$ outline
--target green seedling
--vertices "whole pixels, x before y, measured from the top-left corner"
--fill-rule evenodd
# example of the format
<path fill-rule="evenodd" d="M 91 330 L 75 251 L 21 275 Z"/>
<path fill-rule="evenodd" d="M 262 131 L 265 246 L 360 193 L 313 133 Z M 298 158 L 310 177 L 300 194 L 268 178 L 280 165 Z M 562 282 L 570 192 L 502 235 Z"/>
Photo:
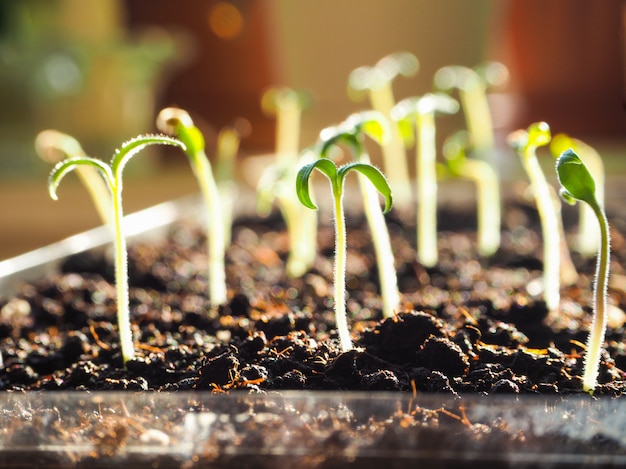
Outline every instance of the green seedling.
<path fill-rule="evenodd" d="M 572 138 L 564 134 L 558 134 L 552 140 L 550 148 L 554 157 L 557 158 L 567 149 L 571 149 L 582 158 L 594 178 L 596 189 L 596 197 L 602 206 L 604 199 L 605 172 L 602 159 L 595 149 L 580 140 Z M 576 238 L 575 247 L 577 251 L 586 256 L 590 256 L 596 253 L 600 242 L 600 232 L 597 225 L 593 211 L 588 204 L 580 204 L 579 208 L 578 231 Z"/>
<path fill-rule="evenodd" d="M 39 133 L 35 140 L 35 149 L 40 158 L 47 162 L 56 164 L 66 158 L 75 157 L 83 157 L 87 155 L 78 141 L 69 135 L 55 130 L 46 130 Z M 98 170 L 91 166 L 81 166 L 76 168 L 76 172 L 84 186 L 88 191 L 102 222 L 106 225 L 110 223 L 112 211 L 112 206 L 108 189 Z"/>
<path fill-rule="evenodd" d="M 446 159 L 446 169 L 453 177 L 470 179 L 476 184 L 477 194 L 477 216 L 478 220 L 477 239 L 479 253 L 483 256 L 489 256 L 495 253 L 499 247 L 501 234 L 500 230 L 501 218 L 500 191 L 499 182 L 497 174 L 491 165 L 485 161 L 476 159 L 468 158 L 466 152 L 470 138 L 468 132 L 462 131 L 447 139 L 444 145 L 443 152 Z"/>
<path fill-rule="evenodd" d="M 413 97 L 402 100 L 392 109 L 392 118 L 399 123 L 399 127 L 406 141 L 412 141 L 412 126 L 416 127 L 417 139 L 416 152 L 417 188 L 417 254 L 419 262 L 426 267 L 433 267 L 438 261 L 437 238 L 437 195 L 436 134 L 435 117 L 437 113 L 452 114 L 458 111 L 459 106 L 456 100 L 443 93 L 430 93 L 420 97 Z"/>
<path fill-rule="evenodd" d="M 332 160 L 325 158 L 320 158 L 311 163 L 304 166 L 298 172 L 296 182 L 296 190 L 299 200 L 305 207 L 315 210 L 318 208 L 312 200 L 309 188 L 309 180 L 315 168 L 327 177 L 330 182 L 334 204 L 335 234 L 334 296 L 334 304 L 337 329 L 339 334 L 341 350 L 345 352 L 352 349 L 352 342 L 347 322 L 346 311 L 345 288 L 346 288 L 345 275 L 347 250 L 346 245 L 346 233 L 343 196 L 345 177 L 352 170 L 357 171 L 367 177 L 376 188 L 385 197 L 385 212 L 390 210 L 392 203 L 392 196 L 390 187 L 385 177 L 381 171 L 370 164 L 355 162 L 349 163 L 338 168 Z"/>
<path fill-rule="evenodd" d="M 222 217 L 223 221 L 225 250 L 228 248 L 231 242 L 231 235 L 233 216 L 233 204 L 236 197 L 237 189 L 237 185 L 235 181 L 235 166 L 241 138 L 248 135 L 250 128 L 248 121 L 244 119 L 237 119 L 233 125 L 222 128 L 219 133 L 217 139 L 217 160 L 215 177 L 222 206 Z"/>
<path fill-rule="evenodd" d="M 606 215 L 597 197 L 597 192 L 595 181 L 589 170 L 576 153 L 570 149 L 562 153 L 559 157 L 556 164 L 557 176 L 562 187 L 560 194 L 567 203 L 573 204 L 577 201 L 583 201 L 590 207 L 598 221 L 600 229 L 600 242 L 598 250 L 598 260 L 596 268 L 593 297 L 593 318 L 590 332 L 587 343 L 583 379 L 583 388 L 586 392 L 593 393 L 597 384 L 601 349 L 604 339 L 607 322 L 607 290 L 609 273 L 610 253 L 610 237 L 609 226 Z"/>
<path fill-rule="evenodd" d="M 382 311 L 384 317 L 392 317 L 397 310 L 400 300 L 400 295 L 398 287 L 393 253 L 390 238 L 385 219 L 378 200 L 377 188 L 371 184 L 366 177 L 359 177 L 359 184 L 363 200 L 365 213 L 370 229 L 375 250 L 380 282 L 381 294 L 383 305 Z M 334 147 L 341 144 L 346 144 L 352 152 L 357 163 L 371 164 L 370 158 L 365 148 L 364 136 L 368 135 L 379 144 L 384 144 L 385 139 L 389 137 L 390 131 L 387 121 L 383 115 L 375 111 L 370 111 L 352 115 L 338 126 L 325 129 L 320 133 L 319 155 L 326 158 Z"/>
<path fill-rule="evenodd" d="M 260 215 L 266 216 L 271 212 L 272 204 L 276 201 L 287 226 L 290 244 L 290 251 L 286 266 L 287 275 L 294 278 L 300 277 L 310 270 L 316 258 L 317 216 L 316 212 L 307 209 L 293 197 L 293 190 L 298 169 L 304 164 L 311 162 L 315 157 L 309 150 L 300 154 L 299 147 L 300 118 L 303 107 L 307 104 L 308 95 L 286 88 L 272 88 L 263 95 L 261 104 L 265 114 L 276 114 L 277 119 L 276 132 L 276 162 L 268 167 L 260 177 L 257 187 L 257 210 Z"/>
<path fill-rule="evenodd" d="M 217 185 L 212 170 L 211 165 L 205 153 L 205 143 L 203 135 L 195 125 L 187 112 L 177 108 L 164 108 L 157 117 L 157 128 L 161 131 L 179 138 L 185 144 L 185 152 L 189 159 L 194 173 L 198 181 L 206 206 L 209 215 L 207 230 L 209 299 L 212 305 L 217 306 L 225 304 L 227 300 L 227 293 L 225 267 L 225 231 L 222 225 L 223 219 L 222 203 Z"/>
<path fill-rule="evenodd" d="M 487 89 L 491 86 L 500 86 L 508 81 L 508 69 L 503 65 L 495 61 L 474 69 L 462 66 L 446 66 L 437 71 L 434 78 L 435 86 L 441 90 L 447 90 L 458 89 L 460 102 L 465 118 L 467 128 L 471 136 L 472 145 L 477 158 L 486 161 L 492 162 L 495 145 L 492 119 L 487 98 Z"/>
<path fill-rule="evenodd" d="M 529 178 L 531 188 L 537 207 L 541 223 L 543 240 L 543 254 L 544 270 L 543 274 L 544 294 L 544 299 L 549 310 L 554 310 L 559 306 L 560 296 L 561 241 L 559 231 L 558 202 L 553 196 L 537 158 L 536 151 L 538 147 L 548 145 L 551 139 L 550 127 L 544 122 L 533 123 L 527 130 L 519 130 L 512 133 L 507 137 L 507 141 L 511 147 L 515 149 L 521 159 L 522 164 Z"/>
<path fill-rule="evenodd" d="M 415 75 L 419 68 L 419 63 L 416 57 L 408 52 L 398 52 L 384 57 L 372 67 L 368 66 L 359 67 L 351 72 L 348 79 L 348 94 L 356 99 L 364 92 L 368 94 L 372 109 L 378 111 L 388 119 L 391 127 L 391 136 L 382 147 L 383 155 L 384 169 L 394 190 L 394 198 L 396 207 L 403 209 L 409 209 L 412 202 L 412 195 L 407 158 L 401 135 L 391 117 L 391 112 L 395 102 L 392 86 L 392 82 L 398 75 L 409 76 Z"/>
<path fill-rule="evenodd" d="M 117 293 L 117 315 L 123 363 L 126 363 L 134 357 L 134 348 L 130 321 L 128 275 L 128 265 L 126 245 L 126 240 L 124 235 L 122 201 L 122 173 L 129 159 L 147 146 L 157 144 L 173 145 L 185 149 L 185 144 L 173 138 L 157 135 L 144 135 L 131 140 L 123 144 L 115 153 L 109 165 L 100 160 L 86 156 L 71 157 L 60 162 L 53 169 L 50 175 L 48 183 L 49 192 L 52 199 L 57 200 L 57 189 L 63 177 L 71 171 L 83 166 L 88 166 L 93 168 L 101 175 L 108 189 L 112 210 L 112 220 L 114 228 L 115 269 L 115 281 Z"/>

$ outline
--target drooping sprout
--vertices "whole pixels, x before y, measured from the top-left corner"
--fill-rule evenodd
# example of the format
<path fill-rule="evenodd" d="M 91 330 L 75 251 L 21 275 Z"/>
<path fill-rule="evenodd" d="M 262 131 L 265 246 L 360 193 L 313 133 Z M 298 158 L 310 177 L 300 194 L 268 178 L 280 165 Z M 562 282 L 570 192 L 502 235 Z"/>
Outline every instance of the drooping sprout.
<path fill-rule="evenodd" d="M 491 165 L 485 161 L 467 157 L 466 150 L 469 145 L 469 133 L 461 131 L 448 138 L 444 144 L 443 152 L 446 159 L 446 168 L 453 177 L 470 179 L 476 184 L 477 194 L 477 241 L 479 253 L 483 256 L 489 256 L 495 253 L 500 246 L 501 230 L 501 208 L 499 180 L 497 174 Z"/>
<path fill-rule="evenodd" d="M 420 97 L 405 98 L 392 109 L 392 118 L 397 121 L 403 134 L 409 140 L 413 133 L 412 126 L 416 127 L 417 134 L 416 153 L 417 191 L 417 253 L 419 262 L 428 267 L 434 266 L 438 261 L 437 238 L 437 196 L 436 135 L 435 116 L 440 113 L 451 114 L 457 112 L 459 107 L 457 101 L 443 93 L 430 93 Z"/>
<path fill-rule="evenodd" d="M 122 357 L 124 364 L 134 357 L 134 348 L 130 320 L 128 274 L 128 262 L 123 222 L 122 197 L 122 173 L 129 159 L 147 146 L 157 144 L 175 145 L 185 150 L 185 145 L 176 139 L 158 135 L 143 135 L 124 143 L 115 153 L 109 165 L 97 159 L 86 156 L 77 156 L 63 160 L 54 167 L 49 178 L 48 187 L 51 198 L 57 201 L 57 189 L 63 177 L 71 171 L 83 166 L 93 167 L 100 174 L 108 188 L 108 197 L 111 201 L 112 211 L 112 220 L 114 228 L 115 267 L 115 280 L 117 295 L 117 315 L 121 346 Z"/>
<path fill-rule="evenodd" d="M 262 107 L 266 114 L 276 114 L 277 119 L 276 132 L 276 162 L 268 167 L 262 174 L 257 185 L 257 211 L 262 215 L 268 215 L 273 203 L 277 199 L 279 209 L 286 223 L 290 242 L 290 250 L 286 268 L 288 275 L 295 278 L 302 276 L 309 270 L 315 261 L 318 214 L 302 206 L 292 195 L 298 169 L 304 164 L 308 163 L 315 158 L 310 151 L 299 152 L 300 117 L 303 107 L 308 103 L 308 94 L 287 88 L 271 88 L 262 96 Z"/>
<path fill-rule="evenodd" d="M 185 152 L 188 157 L 204 198 L 209 216 L 207 230 L 209 299 L 212 305 L 217 306 L 225 304 L 227 300 L 227 293 L 225 267 L 225 232 L 223 226 L 222 204 L 219 192 L 210 163 L 205 152 L 205 143 L 203 135 L 195 125 L 187 112 L 177 108 L 164 108 L 157 117 L 157 128 L 163 132 L 178 137 L 185 145 Z"/>
<path fill-rule="evenodd" d="M 493 163 L 493 153 L 495 148 L 492 116 L 487 97 L 487 89 L 491 86 L 500 86 L 507 82 L 509 76 L 507 68 L 501 63 L 491 62 L 473 69 L 468 67 L 453 65 L 443 67 L 436 72 L 434 79 L 435 86 L 441 90 L 447 90 L 458 89 L 460 101 L 468 130 L 471 136 L 472 145 L 476 158 Z"/>
<path fill-rule="evenodd" d="M 408 76 L 415 75 L 419 68 L 419 63 L 416 57 L 408 52 L 397 52 L 384 57 L 373 66 L 363 66 L 352 71 L 348 80 L 348 91 L 350 96 L 356 98 L 365 91 L 368 95 L 372 109 L 378 111 L 388 119 L 391 127 L 391 136 L 382 147 L 384 162 L 383 168 L 388 176 L 390 184 L 394 191 L 395 206 L 402 209 L 410 208 L 412 201 L 412 193 L 407 159 L 402 137 L 391 117 L 391 111 L 395 103 L 392 85 L 393 80 L 399 75 Z"/>
<path fill-rule="evenodd" d="M 603 206 L 605 195 L 604 185 L 605 180 L 604 167 L 601 157 L 594 148 L 580 140 L 572 138 L 564 134 L 558 134 L 552 140 L 550 148 L 555 158 L 558 158 L 565 150 L 570 149 L 576 152 L 584 162 L 595 180 L 596 190 L 596 196 L 599 203 Z M 592 208 L 587 204 L 580 204 L 579 208 L 578 231 L 575 244 L 575 249 L 585 256 L 590 256 L 596 253 L 600 242 L 600 232 Z"/>
<path fill-rule="evenodd" d="M 552 195 L 544 174 L 539 164 L 536 153 L 538 147 L 548 145 L 551 139 L 550 127 L 544 122 L 533 123 L 527 130 L 519 130 L 510 134 L 507 139 L 510 146 L 516 150 L 521 159 L 522 164 L 529 178 L 531 188 L 537 207 L 541 223 L 543 242 L 543 273 L 544 299 L 549 310 L 554 310 L 559 306 L 560 298 L 561 241 L 559 233 L 559 219 L 555 201 Z"/>
<path fill-rule="evenodd" d="M 35 140 L 35 149 L 40 158 L 47 162 L 56 164 L 66 158 L 77 157 L 83 157 L 87 155 L 78 141 L 70 135 L 54 130 L 44 130 L 38 134 Z M 76 168 L 76 172 L 84 186 L 88 191 L 103 224 L 108 225 L 112 216 L 112 205 L 108 187 L 96 168 L 89 165 L 82 165 Z"/>
<path fill-rule="evenodd" d="M 597 197 L 597 188 L 593 177 L 578 155 L 570 149 L 565 151 L 559 156 L 556 166 L 557 176 L 562 187 L 561 196 L 566 202 L 573 204 L 578 200 L 586 203 L 592 210 L 599 224 L 600 230 L 600 242 L 598 250 L 598 260 L 596 268 L 593 297 L 593 320 L 587 342 L 583 379 L 583 388 L 586 392 L 593 393 L 597 384 L 601 350 L 604 340 L 607 321 L 607 293 L 610 259 L 610 237 L 609 226 L 606 215 Z"/>

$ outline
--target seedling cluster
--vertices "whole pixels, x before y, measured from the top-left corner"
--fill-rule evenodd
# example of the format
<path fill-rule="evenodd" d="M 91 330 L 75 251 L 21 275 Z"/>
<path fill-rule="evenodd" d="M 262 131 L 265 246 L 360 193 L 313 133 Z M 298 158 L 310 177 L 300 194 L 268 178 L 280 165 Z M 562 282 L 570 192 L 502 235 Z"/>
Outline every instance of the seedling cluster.
<path fill-rule="evenodd" d="M 379 274 L 383 317 L 392 318 L 401 306 L 394 256 L 385 217 L 395 201 L 402 215 L 415 213 L 417 262 L 427 269 L 438 264 L 437 211 L 438 180 L 444 178 L 468 178 L 476 184 L 478 227 L 477 239 L 478 253 L 485 258 L 497 252 L 500 244 L 500 183 L 494 164 L 494 138 L 486 96 L 488 87 L 506 80 L 506 71 L 499 63 L 473 69 L 455 66 L 445 67 L 436 73 L 433 91 L 395 101 L 390 84 L 397 75 L 411 76 L 418 70 L 418 61 L 410 52 L 388 55 L 373 67 L 361 67 L 353 71 L 348 80 L 350 93 L 368 93 L 372 110 L 356 112 L 337 125 L 321 130 L 318 142 L 302 150 L 299 145 L 300 115 L 307 102 L 303 93 L 287 88 L 272 88 L 261 98 L 265 113 L 277 116 L 276 161 L 261 175 L 257 189 L 259 212 L 268 213 L 276 201 L 289 230 L 290 250 L 285 272 L 292 277 L 303 277 L 313 268 L 316 258 L 317 203 L 310 181 L 314 172 L 321 172 L 330 182 L 335 230 L 334 282 L 334 309 L 341 351 L 349 351 L 353 346 L 346 311 L 346 266 L 347 236 L 344 201 L 347 174 L 357 172 L 361 202 L 370 228 Z M 104 222 L 114 227 L 118 322 L 123 361 L 127 363 L 134 355 L 129 305 L 127 258 L 122 216 L 122 172 L 129 159 L 147 145 L 162 144 L 178 146 L 188 157 L 207 205 L 208 287 L 210 303 L 215 307 L 228 303 L 224 256 L 230 242 L 232 198 L 236 195 L 232 178 L 241 132 L 227 128 L 219 135 L 217 178 L 206 155 L 204 137 L 185 110 L 167 107 L 158 115 L 157 128 L 166 135 L 143 135 L 121 145 L 109 165 L 86 155 L 74 138 L 47 130 L 36 139 L 39 154 L 66 157 L 53 168 L 49 182 L 50 195 L 56 200 L 58 185 L 65 175 L 75 169 L 81 173 Z M 586 351 L 583 388 L 590 393 L 595 389 L 606 321 L 606 300 L 609 260 L 609 229 L 602 205 L 602 168 L 592 150 L 581 142 L 562 135 L 552 140 L 548 123 L 539 122 L 509 135 L 508 143 L 516 150 L 526 171 L 541 220 L 543 241 L 543 297 L 549 310 L 559 310 L 561 283 L 573 283 L 577 275 L 569 256 L 560 214 L 560 203 L 542 171 L 537 158 L 537 149 L 551 142 L 563 199 L 568 202 L 585 201 L 587 212 L 581 211 L 580 251 L 588 254 L 593 246 L 599 248 L 594 297 L 594 319 Z M 446 140 L 440 159 L 436 129 L 436 115 L 454 114 L 462 109 L 467 128 Z M 367 148 L 366 136 L 382 147 L 383 171 L 374 165 Z M 410 177 L 406 151 L 415 146 L 415 178 Z M 339 165 L 335 160 L 340 148 L 347 148 L 350 161 Z M 591 239 L 594 232 L 588 213 L 593 214 L 600 227 L 597 240 Z M 589 155 L 590 172 L 577 153 Z M 461 105 L 449 94 L 458 89 Z"/>

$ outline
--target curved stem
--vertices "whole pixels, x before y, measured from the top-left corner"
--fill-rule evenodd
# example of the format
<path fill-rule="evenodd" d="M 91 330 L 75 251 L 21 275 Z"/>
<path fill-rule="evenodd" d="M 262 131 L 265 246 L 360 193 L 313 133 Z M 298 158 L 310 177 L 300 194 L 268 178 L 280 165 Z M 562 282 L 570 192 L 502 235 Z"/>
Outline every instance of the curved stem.
<path fill-rule="evenodd" d="M 532 189 L 540 217 L 543 241 L 543 254 L 544 270 L 543 274 L 544 288 L 544 298 L 549 310 L 553 310 L 558 307 L 560 300 L 560 242 L 557 215 L 554 203 L 547 182 L 532 148 L 528 148 L 525 152 L 522 162 L 530 179 Z"/>
<path fill-rule="evenodd" d="M 588 337 L 584 369 L 583 382 L 583 389 L 587 392 L 593 392 L 596 386 L 599 369 L 601 347 L 604 341 L 606 327 L 607 323 L 606 306 L 606 302 L 610 256 L 609 226 L 606 216 L 600 206 L 596 203 L 590 205 L 598 219 L 600 226 L 600 245 L 598 253 L 598 261 L 596 267 L 596 273 L 593 296 L 594 306 L 593 304 L 594 313 L 590 332 Z"/>
<path fill-rule="evenodd" d="M 224 261 L 225 251 L 225 232 L 222 225 L 223 221 L 221 201 L 219 192 L 209 163 L 203 152 L 192 157 L 193 169 L 196 174 L 207 208 L 209 216 L 207 231 L 208 265 L 209 298 L 212 305 L 221 305 L 227 302 L 227 292 Z"/>

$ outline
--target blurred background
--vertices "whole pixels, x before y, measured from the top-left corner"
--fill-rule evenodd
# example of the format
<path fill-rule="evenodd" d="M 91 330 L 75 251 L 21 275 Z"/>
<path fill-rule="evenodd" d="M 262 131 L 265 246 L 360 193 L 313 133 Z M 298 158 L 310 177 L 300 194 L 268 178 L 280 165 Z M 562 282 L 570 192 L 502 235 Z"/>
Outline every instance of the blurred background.
<path fill-rule="evenodd" d="M 269 86 L 286 86 L 306 92 L 311 100 L 302 115 L 301 148 L 314 143 L 321 129 L 344 120 L 350 113 L 370 108 L 369 101 L 348 96 L 347 82 L 350 72 L 359 66 L 372 66 L 387 54 L 406 50 L 419 59 L 419 72 L 412 77 L 399 77 L 392 83 L 396 100 L 433 91 L 434 72 L 447 65 L 477 66 L 488 61 L 499 61 L 510 70 L 507 84 L 493 89 L 490 98 L 500 169 L 505 179 L 516 177 L 516 157 L 503 143 L 508 132 L 540 120 L 548 121 L 554 133 L 565 132 L 595 146 L 616 171 L 626 170 L 626 0 L 437 0 L 187 0 L 180 2 L 161 0 L 20 0 L 0 0 L 0 198 L 4 223 L 0 232 L 0 259 L 10 257 L 98 225 L 97 213 L 75 177 L 68 177 L 59 191 L 60 200 L 54 203 L 47 194 L 46 180 L 51 166 L 37 157 L 33 143 L 39 131 L 51 128 L 73 135 L 90 155 L 108 160 L 118 144 L 141 133 L 156 131 L 154 119 L 161 108 L 173 105 L 186 109 L 206 135 L 208 155 L 213 156 L 219 130 L 245 122 L 248 130 L 242 134 L 237 176 L 248 182 L 247 163 L 274 151 L 276 118 L 263 112 L 260 97 Z M 197 186 L 184 156 L 170 149 L 154 149 L 130 162 L 125 187 L 125 211 L 129 212 L 196 191 Z M 440 138 L 465 127 L 462 114 L 443 118 L 437 127 Z M 413 149 L 406 152 L 412 161 Z"/>

